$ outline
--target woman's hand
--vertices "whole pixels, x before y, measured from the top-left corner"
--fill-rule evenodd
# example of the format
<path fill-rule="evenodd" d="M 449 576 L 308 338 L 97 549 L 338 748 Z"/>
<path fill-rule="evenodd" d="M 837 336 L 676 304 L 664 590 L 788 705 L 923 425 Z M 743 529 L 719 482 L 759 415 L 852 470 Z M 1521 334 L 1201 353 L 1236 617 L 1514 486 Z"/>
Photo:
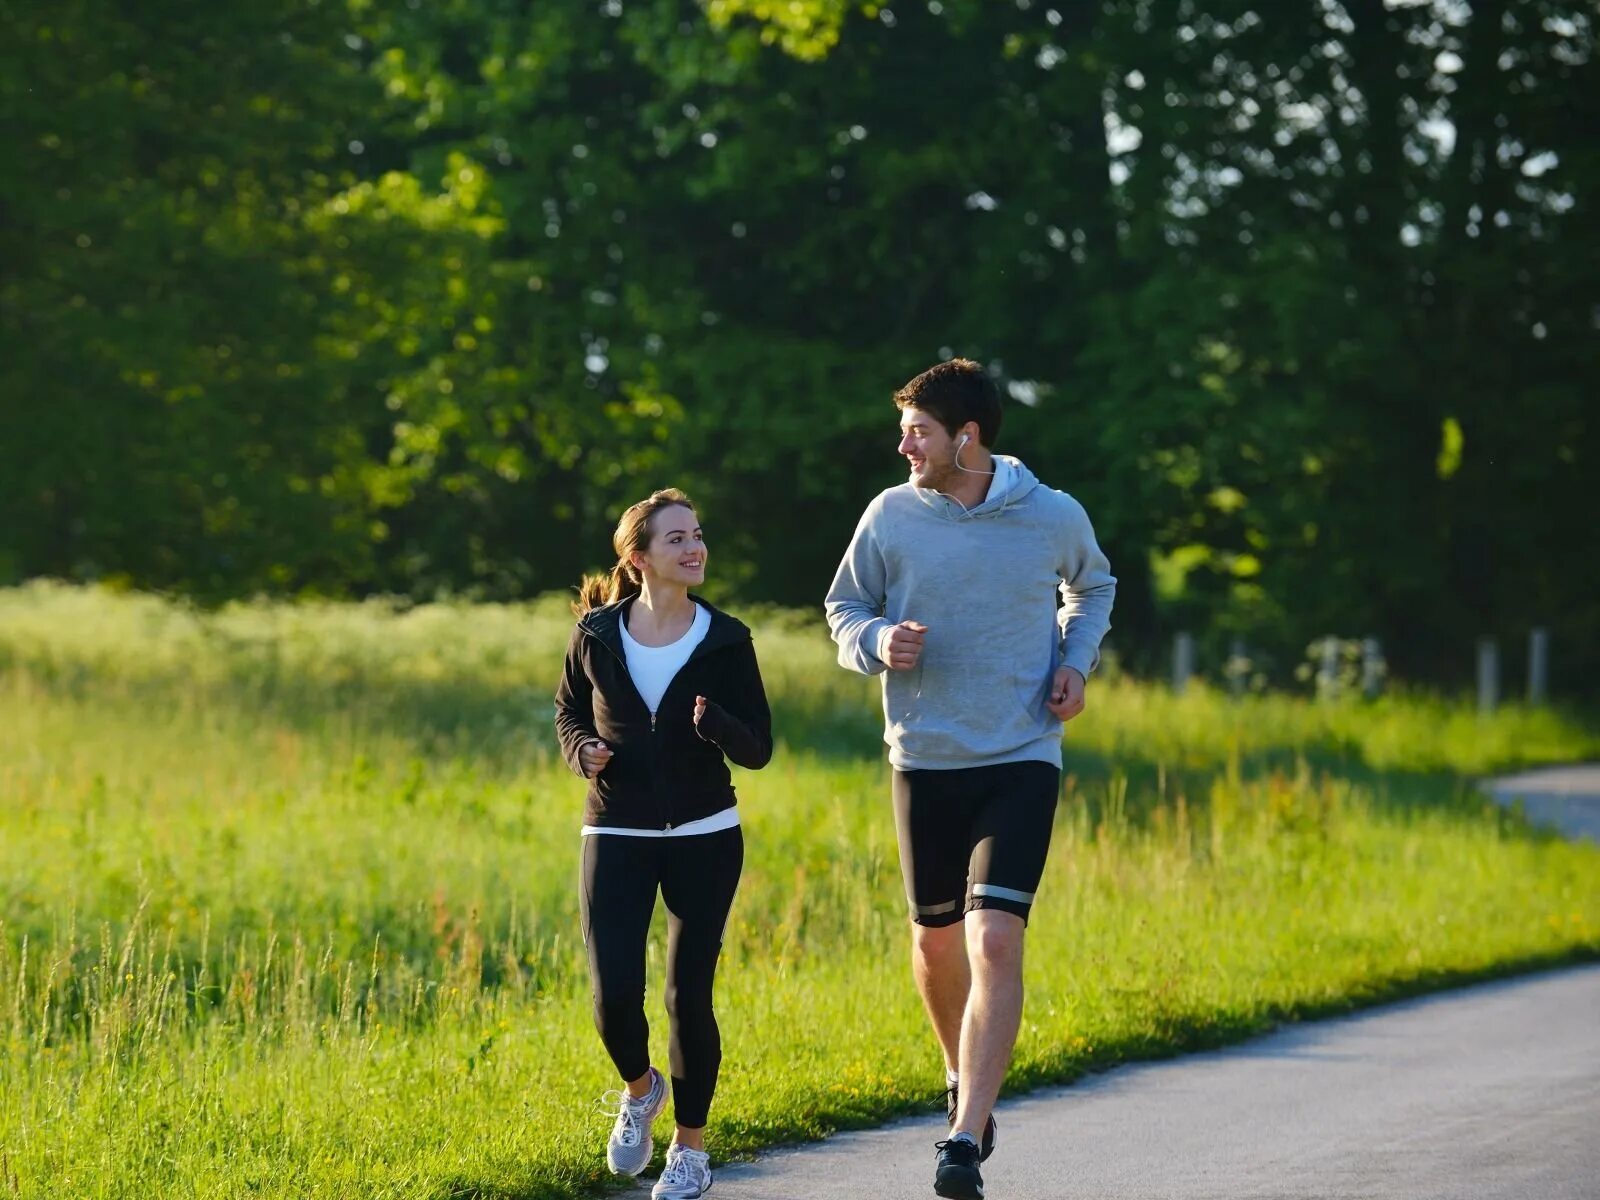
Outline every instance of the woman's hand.
<path fill-rule="evenodd" d="M 697 731 L 706 712 L 708 702 L 706 697 L 698 695 L 695 698 L 693 714 L 693 721 Z"/>
<path fill-rule="evenodd" d="M 586 744 L 579 749 L 579 759 L 585 778 L 592 779 L 602 771 L 611 759 L 613 752 L 603 741 L 593 741 Z"/>

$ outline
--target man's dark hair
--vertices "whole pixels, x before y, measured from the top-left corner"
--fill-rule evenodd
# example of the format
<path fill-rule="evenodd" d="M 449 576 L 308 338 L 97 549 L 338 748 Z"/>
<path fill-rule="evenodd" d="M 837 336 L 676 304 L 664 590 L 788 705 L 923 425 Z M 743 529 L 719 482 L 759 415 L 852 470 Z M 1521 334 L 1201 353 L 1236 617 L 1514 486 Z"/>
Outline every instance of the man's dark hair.
<path fill-rule="evenodd" d="M 894 402 L 899 409 L 914 408 L 933 416 L 952 437 L 960 427 L 970 421 L 975 421 L 979 428 L 979 441 L 986 449 L 994 446 L 1001 425 L 1001 404 L 997 386 L 979 364 L 968 359 L 956 358 L 938 364 L 916 376 L 894 394 Z"/>

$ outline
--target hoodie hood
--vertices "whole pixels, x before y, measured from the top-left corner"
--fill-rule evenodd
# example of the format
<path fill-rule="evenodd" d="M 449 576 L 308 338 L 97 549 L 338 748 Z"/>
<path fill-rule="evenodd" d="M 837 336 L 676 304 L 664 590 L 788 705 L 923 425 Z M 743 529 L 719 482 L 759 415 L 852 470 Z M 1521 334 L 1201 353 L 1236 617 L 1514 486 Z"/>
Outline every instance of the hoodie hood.
<path fill-rule="evenodd" d="M 1039 485 L 1039 480 L 1020 460 L 1012 456 L 995 454 L 993 458 L 994 472 L 986 496 L 970 508 L 966 508 L 956 499 L 934 489 L 913 487 L 913 491 L 920 501 L 951 520 L 966 520 L 998 515 L 1007 508 L 1021 501 Z"/>

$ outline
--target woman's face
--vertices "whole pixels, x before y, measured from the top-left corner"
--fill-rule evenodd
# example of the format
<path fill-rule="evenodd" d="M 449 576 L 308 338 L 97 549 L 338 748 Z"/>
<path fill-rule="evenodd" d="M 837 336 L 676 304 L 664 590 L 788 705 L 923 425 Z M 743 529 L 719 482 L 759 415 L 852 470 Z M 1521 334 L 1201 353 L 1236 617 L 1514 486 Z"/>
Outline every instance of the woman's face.
<path fill-rule="evenodd" d="M 704 582 L 707 548 L 694 511 L 678 504 L 658 511 L 650 521 L 651 536 L 647 549 L 632 556 L 633 564 L 644 574 L 652 577 L 658 582 L 696 588 Z"/>

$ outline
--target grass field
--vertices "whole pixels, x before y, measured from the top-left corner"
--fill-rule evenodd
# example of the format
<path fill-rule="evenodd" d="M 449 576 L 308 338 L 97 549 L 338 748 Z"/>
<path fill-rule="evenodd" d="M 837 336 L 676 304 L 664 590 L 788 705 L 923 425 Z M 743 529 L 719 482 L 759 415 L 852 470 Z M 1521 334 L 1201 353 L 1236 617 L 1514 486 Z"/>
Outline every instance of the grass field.
<path fill-rule="evenodd" d="M 205 618 L 156 598 L 38 585 L 0 592 L 0 1197 L 563 1197 L 603 1191 L 605 1123 L 592 1102 L 613 1080 L 589 1016 L 574 892 L 582 785 L 555 759 L 550 696 L 571 619 L 559 599 L 526 606 L 242 606 Z M 1274 1024 L 1468 979 L 1600 955 L 1600 851 L 1546 837 L 1482 800 L 1469 780 L 1493 769 L 1600 755 L 1600 738 L 1569 716 L 1509 708 L 1484 721 L 1463 705 L 1404 695 L 1369 705 L 1166 691 L 1113 678 L 1091 684 L 1089 712 L 1071 726 L 1064 797 L 1028 943 L 1028 1003 L 1010 1084 L 1019 1088 L 1124 1061 L 1221 1043 Z M 756 636 L 776 715 L 781 750 L 765 772 L 738 774 L 748 859 L 718 983 L 726 1062 L 708 1139 L 721 1157 L 924 1108 L 942 1087 L 939 1062 L 913 989 L 873 683 L 840 671 L 816 623 L 768 613 Z"/>

